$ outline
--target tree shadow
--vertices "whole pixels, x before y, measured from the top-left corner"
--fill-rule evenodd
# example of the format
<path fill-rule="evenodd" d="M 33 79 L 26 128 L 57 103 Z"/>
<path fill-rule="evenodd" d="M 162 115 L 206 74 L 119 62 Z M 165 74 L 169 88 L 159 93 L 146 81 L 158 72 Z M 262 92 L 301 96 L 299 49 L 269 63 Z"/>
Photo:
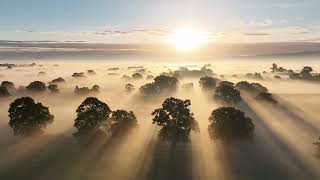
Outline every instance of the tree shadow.
<path fill-rule="evenodd" d="M 178 180 L 192 180 L 192 151 L 191 153 L 192 148 L 190 142 L 173 142 L 163 141 L 158 139 L 155 146 L 151 161 L 150 168 L 147 174 L 146 179 L 159 180 L 167 179 Z"/>

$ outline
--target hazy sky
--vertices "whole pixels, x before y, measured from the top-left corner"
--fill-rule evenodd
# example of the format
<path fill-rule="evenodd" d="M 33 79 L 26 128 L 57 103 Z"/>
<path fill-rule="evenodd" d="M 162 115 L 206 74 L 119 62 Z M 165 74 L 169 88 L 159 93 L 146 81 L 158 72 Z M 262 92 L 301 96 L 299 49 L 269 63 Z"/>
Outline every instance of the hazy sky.
<path fill-rule="evenodd" d="M 162 42 L 167 34 L 174 29 L 189 27 L 202 31 L 210 35 L 210 41 L 217 42 L 259 42 L 320 41 L 320 0 L 201 0 L 78 0 L 0 0 L 0 40 L 41 40 L 64 41 L 82 41 L 116 43 L 139 43 Z"/>

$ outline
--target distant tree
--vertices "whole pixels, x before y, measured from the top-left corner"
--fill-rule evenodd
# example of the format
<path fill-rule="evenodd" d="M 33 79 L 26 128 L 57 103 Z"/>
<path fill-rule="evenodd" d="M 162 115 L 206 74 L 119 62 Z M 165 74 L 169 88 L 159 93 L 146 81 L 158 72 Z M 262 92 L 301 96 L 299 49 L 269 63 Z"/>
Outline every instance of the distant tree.
<path fill-rule="evenodd" d="M 218 100 L 222 101 L 228 104 L 235 104 L 241 101 L 241 99 L 240 92 L 232 86 L 224 84 L 220 84 L 215 90 L 214 98 Z"/>
<path fill-rule="evenodd" d="M 244 112 L 243 112 L 232 107 L 220 107 L 220 108 L 213 110 L 209 119 L 210 125 L 209 123 L 208 129 L 210 136 L 214 139 L 216 139 L 227 140 L 227 141 L 236 139 L 241 138 L 248 137 L 252 135 L 254 130 L 254 125 L 251 119 L 250 118 L 245 116 Z"/>
<path fill-rule="evenodd" d="M 153 123 L 158 125 L 162 127 L 159 134 L 162 140 L 175 141 L 188 141 L 191 130 L 199 131 L 198 122 L 194 119 L 193 114 L 188 108 L 191 104 L 190 100 L 182 100 L 172 97 L 167 99 L 163 102 L 162 107 L 157 109 L 152 112 L 153 118 Z"/>
<path fill-rule="evenodd" d="M 0 86 L 0 97 L 6 97 L 11 96 L 9 92 L 5 86 Z"/>
<path fill-rule="evenodd" d="M 267 93 L 268 91 L 268 89 L 264 86 L 259 83 L 251 83 L 251 85 L 255 88 L 258 93 Z"/>
<path fill-rule="evenodd" d="M 301 70 L 300 75 L 300 77 L 304 79 L 307 79 L 308 80 L 312 78 L 312 74 L 310 73 L 314 70 L 310 67 L 308 66 L 306 66 Z"/>
<path fill-rule="evenodd" d="M 119 110 L 115 110 L 117 111 L 112 112 L 112 115 L 110 119 L 110 124 L 111 122 L 110 128 L 112 136 L 120 136 L 125 134 L 129 132 L 130 130 L 138 125 L 136 116 L 134 114 L 132 111 Z"/>
<path fill-rule="evenodd" d="M 300 79 L 300 74 L 298 73 L 291 73 L 289 76 L 290 79 Z"/>
<path fill-rule="evenodd" d="M 96 72 L 93 70 L 87 70 L 87 73 L 90 75 L 96 75 Z"/>
<path fill-rule="evenodd" d="M 234 85 L 234 83 L 232 82 L 226 81 L 222 81 L 218 84 L 221 85 L 227 85 L 233 87 Z"/>
<path fill-rule="evenodd" d="M 78 88 L 80 87 L 76 86 L 74 92 L 76 93 L 74 94 L 80 95 L 84 95 L 89 94 L 90 90 L 88 87 L 84 87 Z"/>
<path fill-rule="evenodd" d="M 139 73 L 134 73 L 132 76 L 133 79 L 142 79 L 144 77 Z"/>
<path fill-rule="evenodd" d="M 256 88 L 250 83 L 246 81 L 240 81 L 242 82 L 238 82 L 235 86 L 236 89 L 240 91 L 255 92 L 256 90 Z"/>
<path fill-rule="evenodd" d="M 28 97 L 23 97 L 17 99 L 10 104 L 9 113 L 9 117 L 10 119 L 9 124 L 12 129 L 13 129 L 14 135 L 19 135 L 26 136 L 36 134 L 43 133 L 43 131 L 47 126 L 48 125 L 52 123 L 54 119 L 54 116 L 49 112 L 49 108 L 44 106 L 40 103 L 35 103 L 35 102 L 32 98 Z"/>
<path fill-rule="evenodd" d="M 100 87 L 98 85 L 94 85 L 90 90 L 90 92 L 99 93 L 100 91 Z"/>
<path fill-rule="evenodd" d="M 217 84 L 218 84 L 219 80 L 215 78 L 206 76 L 207 77 L 201 77 L 199 83 L 202 89 L 205 90 L 214 90 L 212 89 L 216 88 Z"/>
<path fill-rule="evenodd" d="M 85 77 L 85 76 L 84 72 L 81 72 L 79 73 L 76 72 L 72 74 L 72 77 L 77 78 L 81 77 Z"/>
<path fill-rule="evenodd" d="M 163 75 L 161 75 L 154 78 L 154 82 L 145 84 L 146 85 L 141 86 L 139 90 L 141 95 L 146 95 L 144 96 L 152 95 L 156 95 L 160 93 L 168 93 L 172 92 L 176 90 L 178 86 L 178 80 L 177 78 Z"/>
<path fill-rule="evenodd" d="M 277 75 L 273 77 L 275 78 L 273 79 L 281 79 L 281 77 Z"/>
<path fill-rule="evenodd" d="M 61 83 L 65 83 L 66 82 L 65 79 L 64 79 L 61 77 L 54 79 L 51 81 L 51 83 L 56 84 Z"/>
<path fill-rule="evenodd" d="M 279 103 L 278 102 L 278 101 L 274 99 L 271 93 L 260 93 L 254 98 L 257 100 L 261 100 L 275 104 Z"/>
<path fill-rule="evenodd" d="M 41 71 L 39 72 L 38 73 L 39 76 L 44 76 L 46 73 L 42 71 Z"/>
<path fill-rule="evenodd" d="M 275 71 L 278 69 L 278 66 L 275 62 L 274 64 L 273 62 L 272 67 L 271 69 Z"/>
<path fill-rule="evenodd" d="M 27 90 L 37 92 L 45 91 L 47 88 L 45 84 L 46 83 L 44 83 L 40 81 L 34 81 L 32 82 L 27 86 L 26 87 Z"/>
<path fill-rule="evenodd" d="M 0 86 L 6 87 L 8 91 L 12 91 L 15 90 L 15 86 L 13 82 L 7 81 L 2 81 L 1 85 Z"/>
<path fill-rule="evenodd" d="M 50 84 L 48 87 L 49 91 L 52 93 L 58 93 L 61 91 L 58 89 L 58 85 L 56 84 Z"/>
<path fill-rule="evenodd" d="M 130 92 L 134 91 L 135 88 L 134 85 L 130 84 L 126 84 L 125 87 L 125 91 Z"/>
<path fill-rule="evenodd" d="M 75 120 L 74 126 L 78 129 L 78 132 L 74 134 L 75 136 L 90 135 L 96 134 L 101 132 L 102 127 L 109 126 L 110 126 L 110 122 L 108 121 L 109 117 L 112 112 L 107 104 L 94 97 L 87 97 L 76 110 L 77 116 Z"/>

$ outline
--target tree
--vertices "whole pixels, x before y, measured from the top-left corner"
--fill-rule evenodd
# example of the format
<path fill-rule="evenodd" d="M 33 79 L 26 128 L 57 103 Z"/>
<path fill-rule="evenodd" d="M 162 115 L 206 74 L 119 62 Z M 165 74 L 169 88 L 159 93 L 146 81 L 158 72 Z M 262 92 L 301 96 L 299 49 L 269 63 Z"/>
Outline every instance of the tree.
<path fill-rule="evenodd" d="M 259 83 L 251 83 L 251 84 L 255 89 L 257 93 L 267 93 L 268 91 L 268 89 L 264 86 Z"/>
<path fill-rule="evenodd" d="M 201 77 L 199 83 L 202 89 L 205 90 L 211 90 L 215 89 L 219 81 L 219 79 L 214 78 L 206 76 L 207 77 Z"/>
<path fill-rule="evenodd" d="M 72 74 L 72 77 L 77 78 L 82 77 L 86 77 L 84 73 L 85 72 L 81 72 L 79 73 L 76 72 Z"/>
<path fill-rule="evenodd" d="M 125 87 L 125 91 L 130 92 L 134 91 L 135 88 L 134 85 L 130 84 L 126 84 Z"/>
<path fill-rule="evenodd" d="M 158 125 L 162 127 L 160 131 L 159 135 L 162 140 L 175 141 L 186 141 L 189 139 L 189 135 L 192 130 L 197 132 L 199 129 L 198 122 L 194 119 L 193 114 L 188 108 L 191 104 L 190 100 L 182 100 L 172 97 L 166 99 L 163 103 L 161 108 L 156 109 L 152 112 L 153 118 L 153 123 Z"/>
<path fill-rule="evenodd" d="M 87 73 L 90 75 L 96 75 L 96 72 L 93 70 L 87 70 Z"/>
<path fill-rule="evenodd" d="M 1 85 L 0 86 L 6 87 L 8 91 L 12 91 L 15 90 L 15 86 L 13 82 L 7 81 L 2 81 Z"/>
<path fill-rule="evenodd" d="M 5 86 L 0 86 L 0 97 L 6 97 L 11 96 L 8 90 Z"/>
<path fill-rule="evenodd" d="M 133 79 L 142 79 L 144 77 L 139 73 L 134 73 L 132 76 Z"/>
<path fill-rule="evenodd" d="M 220 84 L 215 90 L 214 98 L 218 100 L 222 101 L 228 104 L 235 104 L 241 101 L 241 99 L 240 92 L 232 86 L 224 84 Z"/>
<path fill-rule="evenodd" d="M 139 90 L 141 95 L 146 95 L 144 96 L 152 95 L 168 93 L 172 92 L 176 90 L 178 85 L 178 80 L 177 78 L 163 75 L 161 75 L 154 78 L 154 82 L 145 84 L 146 85 L 141 86 Z"/>
<path fill-rule="evenodd" d="M 49 89 L 51 93 L 58 93 L 61 91 L 58 89 L 58 85 L 56 84 L 51 84 L 48 86 L 48 90 Z"/>
<path fill-rule="evenodd" d="M 138 125 L 136 116 L 134 114 L 132 111 L 118 110 L 117 110 L 113 112 L 111 117 L 110 120 L 111 124 L 110 128 L 112 136 L 120 136 L 125 134 L 132 129 L 132 128 L 137 126 Z"/>
<path fill-rule="evenodd" d="M 101 132 L 101 127 L 106 126 L 108 126 L 108 121 L 109 117 L 112 112 L 107 104 L 94 97 L 87 97 L 76 110 L 77 116 L 75 120 L 74 127 L 78 128 L 78 132 L 74 134 L 77 136 L 88 135 L 92 133 L 94 134 L 98 132 Z"/>
<path fill-rule="evenodd" d="M 66 82 L 65 79 L 64 79 L 61 77 L 54 79 L 51 81 L 51 83 L 56 84 L 61 83 L 65 83 Z"/>
<path fill-rule="evenodd" d="M 100 87 L 98 85 L 94 85 L 90 90 L 90 92 L 99 93 L 100 91 Z"/>
<path fill-rule="evenodd" d="M 32 82 L 27 86 L 26 87 L 27 90 L 37 92 L 45 91 L 47 87 L 46 87 L 45 83 L 44 83 L 40 81 L 34 81 Z"/>
<path fill-rule="evenodd" d="M 308 66 L 306 66 L 301 70 L 300 74 L 301 78 L 306 79 L 311 79 L 312 78 L 312 74 L 310 73 L 314 70 L 310 67 Z"/>
<path fill-rule="evenodd" d="M 80 95 L 84 95 L 89 94 L 90 90 L 88 87 L 80 87 L 80 88 L 77 86 L 76 85 L 74 92 L 76 93 L 74 94 Z"/>
<path fill-rule="evenodd" d="M 300 79 L 300 74 L 298 73 L 291 73 L 289 76 L 290 79 Z"/>
<path fill-rule="evenodd" d="M 244 112 L 243 112 L 232 107 L 220 107 L 220 108 L 213 110 L 209 119 L 210 125 L 209 123 L 208 130 L 209 134 L 213 139 L 230 140 L 241 138 L 248 137 L 252 135 L 254 130 L 254 125 L 251 119 L 250 118 L 245 116 Z"/>
<path fill-rule="evenodd" d="M 9 111 L 9 117 L 10 119 L 9 124 L 12 129 L 13 129 L 14 135 L 20 135 L 25 136 L 42 133 L 45 128 L 54 121 L 54 116 L 49 112 L 49 108 L 44 106 L 40 103 L 35 103 L 35 102 L 32 98 L 28 97 L 24 97 L 16 99 L 14 102 L 13 101 L 10 105 Z"/>
<path fill-rule="evenodd" d="M 253 85 L 246 81 L 240 81 L 242 82 L 238 82 L 235 86 L 236 89 L 240 91 L 255 92 L 257 90 Z"/>
<path fill-rule="evenodd" d="M 226 81 L 222 81 L 218 84 L 221 85 L 225 85 L 233 87 L 234 85 L 234 83 L 232 82 Z"/>

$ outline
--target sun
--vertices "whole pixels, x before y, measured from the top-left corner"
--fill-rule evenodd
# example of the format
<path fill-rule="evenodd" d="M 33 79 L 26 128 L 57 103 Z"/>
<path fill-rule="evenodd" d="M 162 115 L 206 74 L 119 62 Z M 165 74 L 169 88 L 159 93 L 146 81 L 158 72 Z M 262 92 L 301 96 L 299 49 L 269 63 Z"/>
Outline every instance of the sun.
<path fill-rule="evenodd" d="M 187 50 L 193 49 L 198 47 L 205 42 L 207 38 L 206 37 L 204 33 L 191 29 L 176 29 L 178 30 L 174 30 L 168 37 L 168 41 L 178 49 Z"/>

